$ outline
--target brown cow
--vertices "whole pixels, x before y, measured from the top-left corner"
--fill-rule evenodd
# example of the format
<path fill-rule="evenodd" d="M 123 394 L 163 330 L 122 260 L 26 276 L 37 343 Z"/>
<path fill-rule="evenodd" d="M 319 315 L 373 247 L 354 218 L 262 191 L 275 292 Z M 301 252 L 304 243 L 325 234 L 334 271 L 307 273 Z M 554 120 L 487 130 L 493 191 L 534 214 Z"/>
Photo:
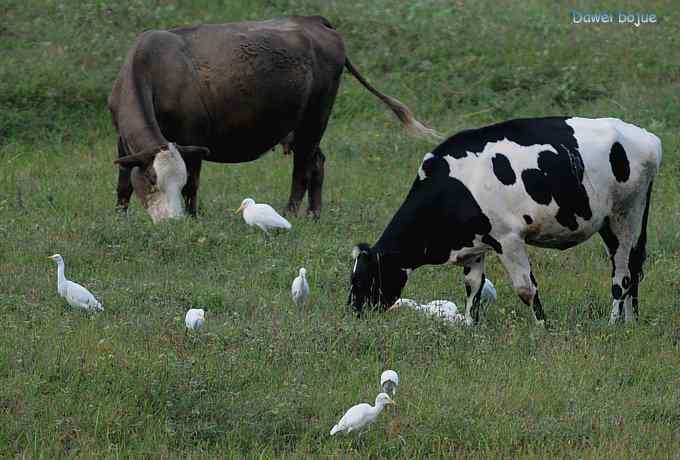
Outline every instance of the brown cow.
<path fill-rule="evenodd" d="M 377 90 L 364 80 L 346 56 L 342 38 L 325 18 L 293 16 L 258 22 L 243 22 L 180 28 L 167 31 L 147 31 L 140 36 L 129 52 L 109 97 L 109 106 L 118 135 L 118 209 L 126 211 L 133 189 L 154 221 L 183 216 L 185 207 L 192 216 L 196 214 L 196 199 L 202 161 L 237 163 L 255 160 L 280 142 L 294 151 L 294 162 L 291 192 L 286 211 L 296 214 L 305 192 L 309 191 L 309 211 L 318 218 L 321 207 L 321 195 L 324 172 L 324 156 L 318 147 L 329 118 L 344 67 L 370 91 L 384 102 L 410 131 L 432 137 L 438 134 L 417 121 L 403 104 Z"/>

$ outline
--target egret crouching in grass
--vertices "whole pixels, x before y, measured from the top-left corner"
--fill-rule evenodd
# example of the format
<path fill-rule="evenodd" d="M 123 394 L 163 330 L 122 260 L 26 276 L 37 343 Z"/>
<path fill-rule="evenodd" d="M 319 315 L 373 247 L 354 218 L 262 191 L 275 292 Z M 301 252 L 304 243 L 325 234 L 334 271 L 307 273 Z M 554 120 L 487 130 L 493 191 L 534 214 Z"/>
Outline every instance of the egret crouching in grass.
<path fill-rule="evenodd" d="M 340 432 L 348 433 L 355 432 L 360 432 L 365 427 L 374 422 L 386 405 L 397 405 L 386 393 L 379 393 L 376 398 L 374 407 L 367 403 L 358 404 L 352 407 L 347 411 L 336 425 L 334 425 L 330 432 L 330 435 Z"/>
<path fill-rule="evenodd" d="M 413 308 L 415 310 L 419 312 L 455 323 L 464 322 L 465 318 L 464 315 L 460 314 L 455 303 L 447 300 L 435 300 L 427 304 L 419 304 L 413 300 L 409 299 L 399 299 L 387 310 L 392 310 L 401 307 Z"/>
<path fill-rule="evenodd" d="M 393 370 L 386 370 L 381 374 L 380 383 L 381 388 L 384 393 L 386 393 L 392 397 L 394 397 L 396 393 L 396 389 L 399 383 L 399 378 L 397 372 Z"/>
<path fill-rule="evenodd" d="M 235 212 L 243 211 L 243 217 L 246 223 L 251 226 L 258 226 L 264 233 L 266 237 L 269 229 L 284 229 L 288 230 L 293 227 L 288 221 L 277 213 L 270 205 L 262 203 L 256 203 L 252 198 L 247 198 L 242 201 L 240 206 Z"/>
<path fill-rule="evenodd" d="M 492 282 L 486 277 L 482 290 L 481 295 L 481 302 L 494 303 L 497 299 L 497 293 L 495 288 Z"/>
<path fill-rule="evenodd" d="M 57 263 L 58 281 L 58 293 L 67 300 L 68 304 L 72 307 L 93 312 L 104 310 L 100 302 L 96 299 L 92 293 L 82 286 L 65 278 L 64 272 L 65 268 L 63 257 L 59 254 L 54 254 L 48 258 Z"/>
<path fill-rule="evenodd" d="M 190 330 L 197 331 L 201 330 L 204 326 L 205 322 L 205 309 L 191 309 L 187 311 L 185 318 L 186 331 Z"/>
<path fill-rule="evenodd" d="M 300 268 L 298 276 L 294 280 L 291 287 L 291 292 L 293 301 L 297 306 L 301 306 L 305 304 L 309 296 L 309 287 L 308 283 L 306 279 L 306 268 Z"/>

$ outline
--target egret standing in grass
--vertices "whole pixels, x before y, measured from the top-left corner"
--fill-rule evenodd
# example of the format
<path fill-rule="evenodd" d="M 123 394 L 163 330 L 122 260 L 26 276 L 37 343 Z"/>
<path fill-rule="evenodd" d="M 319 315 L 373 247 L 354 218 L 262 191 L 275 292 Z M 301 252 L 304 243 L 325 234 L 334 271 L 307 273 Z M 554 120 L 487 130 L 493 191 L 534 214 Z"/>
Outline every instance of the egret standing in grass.
<path fill-rule="evenodd" d="M 305 304 L 309 296 L 309 287 L 308 283 L 306 279 L 306 268 L 300 268 L 298 276 L 294 280 L 291 287 L 291 292 L 293 301 L 297 306 L 301 306 Z"/>
<path fill-rule="evenodd" d="M 358 404 L 352 407 L 347 411 L 336 425 L 334 425 L 330 432 L 330 435 L 340 432 L 348 433 L 355 432 L 359 432 L 370 424 L 375 421 L 386 405 L 397 405 L 387 393 L 379 393 L 376 398 L 374 407 L 367 403 Z"/>
<path fill-rule="evenodd" d="M 193 331 L 197 331 L 201 330 L 204 326 L 205 322 L 205 309 L 193 309 L 193 308 L 187 311 L 185 318 L 186 331 L 192 330 Z"/>
<path fill-rule="evenodd" d="M 388 394 L 393 398 L 396 393 L 396 389 L 399 384 L 399 378 L 397 372 L 393 370 L 386 370 L 381 374 L 380 381 L 380 385 L 383 392 Z"/>
<path fill-rule="evenodd" d="M 54 254 L 48 258 L 52 260 L 57 264 L 58 281 L 57 285 L 59 294 L 67 300 L 68 304 L 72 307 L 93 312 L 104 310 L 100 302 L 94 296 L 91 292 L 79 284 L 66 279 L 65 274 L 65 267 L 63 257 L 59 254 Z"/>
<path fill-rule="evenodd" d="M 243 211 L 243 217 L 246 223 L 251 226 L 258 226 L 264 233 L 267 237 L 269 229 L 291 229 L 292 225 L 284 218 L 277 213 L 270 205 L 262 203 L 256 203 L 252 198 L 247 198 L 242 201 L 240 206 L 235 212 Z"/>

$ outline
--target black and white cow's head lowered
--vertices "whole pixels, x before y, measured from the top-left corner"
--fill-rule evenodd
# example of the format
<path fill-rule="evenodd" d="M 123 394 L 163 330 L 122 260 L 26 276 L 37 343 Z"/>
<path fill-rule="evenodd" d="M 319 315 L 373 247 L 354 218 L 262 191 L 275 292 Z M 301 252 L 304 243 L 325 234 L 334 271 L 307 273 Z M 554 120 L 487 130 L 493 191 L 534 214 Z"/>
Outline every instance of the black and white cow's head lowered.
<path fill-rule="evenodd" d="M 206 156 L 209 152 L 208 148 L 193 146 L 182 146 L 172 143 L 144 151 L 140 153 L 119 158 L 115 163 L 127 168 L 131 168 L 131 183 L 143 206 L 148 212 L 154 223 L 170 218 L 178 218 L 184 216 L 184 207 L 182 201 L 182 190 L 187 182 L 187 171 L 185 162 L 181 156 Z"/>
<path fill-rule="evenodd" d="M 351 276 L 351 286 L 348 301 L 358 315 L 362 314 L 364 305 L 380 306 L 384 311 L 398 299 L 407 280 L 407 270 L 399 268 L 390 260 L 392 255 L 381 253 L 365 243 L 360 243 L 352 249 L 352 256 L 354 260 L 354 264 Z"/>

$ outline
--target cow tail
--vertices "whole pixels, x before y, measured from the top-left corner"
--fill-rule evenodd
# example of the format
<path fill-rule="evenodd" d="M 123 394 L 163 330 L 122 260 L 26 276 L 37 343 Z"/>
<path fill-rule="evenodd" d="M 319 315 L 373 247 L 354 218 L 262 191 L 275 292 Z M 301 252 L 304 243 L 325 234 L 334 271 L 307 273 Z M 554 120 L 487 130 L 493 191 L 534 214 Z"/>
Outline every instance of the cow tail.
<path fill-rule="evenodd" d="M 416 119 L 408 108 L 398 100 L 382 93 L 365 80 L 364 78 L 352 64 L 347 56 L 345 62 L 345 66 L 350 73 L 369 91 L 377 97 L 390 108 L 404 126 L 408 132 L 416 136 L 427 138 L 438 142 L 443 140 L 443 136 L 433 129 L 426 126 Z"/>

